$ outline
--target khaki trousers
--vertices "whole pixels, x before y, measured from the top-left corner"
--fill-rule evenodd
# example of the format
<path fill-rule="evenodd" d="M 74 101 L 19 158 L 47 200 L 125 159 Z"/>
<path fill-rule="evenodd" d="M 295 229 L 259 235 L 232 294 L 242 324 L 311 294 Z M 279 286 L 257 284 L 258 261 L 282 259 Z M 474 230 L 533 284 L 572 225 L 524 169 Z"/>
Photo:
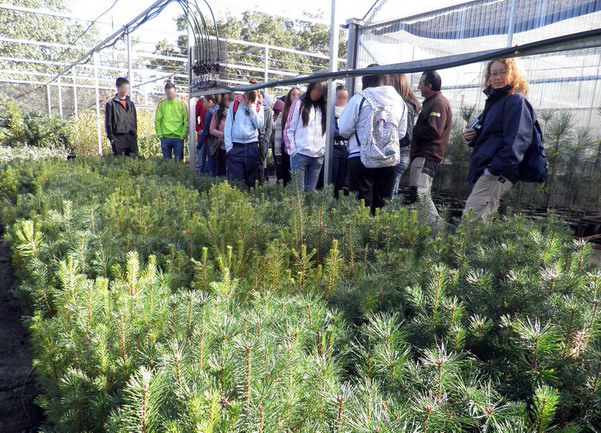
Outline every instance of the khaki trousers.
<path fill-rule="evenodd" d="M 513 185 L 509 180 L 502 176 L 488 175 L 482 175 L 477 181 L 466 203 L 464 214 L 465 216 L 470 210 L 474 211 L 480 220 L 487 220 L 491 214 L 497 211 L 499 207 L 501 197 L 509 191 Z"/>
<path fill-rule="evenodd" d="M 428 223 L 433 225 L 440 226 L 444 225 L 444 222 L 440 216 L 432 199 L 431 194 L 431 190 L 433 181 L 433 177 L 424 172 L 425 158 L 421 157 L 415 157 L 411 164 L 410 171 L 410 187 L 417 187 L 417 194 L 419 201 Z"/>

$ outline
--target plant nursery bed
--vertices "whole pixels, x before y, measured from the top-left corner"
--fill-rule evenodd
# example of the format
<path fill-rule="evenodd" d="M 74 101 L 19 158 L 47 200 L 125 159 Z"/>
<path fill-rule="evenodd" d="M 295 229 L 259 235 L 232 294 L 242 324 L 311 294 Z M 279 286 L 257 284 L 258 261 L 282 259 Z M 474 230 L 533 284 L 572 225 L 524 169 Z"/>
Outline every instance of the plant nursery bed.
<path fill-rule="evenodd" d="M 40 161 L 14 165 L 0 172 L 0 220 L 6 225 L 9 250 L 3 248 L 3 299 L 12 299 L 12 289 L 18 277 L 17 294 L 26 307 L 20 312 L 12 301 L 0 304 L 8 357 L 6 388 L 30 397 L 16 400 L 8 393 L 6 414 L 32 418 L 33 409 L 19 410 L 16 402 L 29 404 L 36 391 L 30 369 L 32 352 L 40 391 L 36 401 L 44 411 L 44 433 L 368 433 L 595 433 L 601 423 L 601 272 L 589 244 L 577 239 L 556 214 L 535 220 L 516 213 L 484 223 L 462 219 L 451 231 L 430 229 L 418 209 L 395 202 L 374 215 L 352 196 L 336 200 L 327 193 L 300 194 L 279 185 L 252 189 L 196 174 L 178 163 L 132 158 L 79 158 L 69 161 Z"/>

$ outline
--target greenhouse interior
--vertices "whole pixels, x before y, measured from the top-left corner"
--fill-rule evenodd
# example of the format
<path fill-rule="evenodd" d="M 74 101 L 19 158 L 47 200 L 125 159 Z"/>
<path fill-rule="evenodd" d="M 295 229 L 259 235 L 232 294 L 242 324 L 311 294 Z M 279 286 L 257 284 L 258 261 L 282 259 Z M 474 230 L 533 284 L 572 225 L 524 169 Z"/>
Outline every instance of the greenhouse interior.
<path fill-rule="evenodd" d="M 435 0 L 425 3 L 388 0 L 306 0 L 298 4 L 240 0 L 0 0 L 0 336 L 0 433 L 601 433 L 601 0 Z"/>

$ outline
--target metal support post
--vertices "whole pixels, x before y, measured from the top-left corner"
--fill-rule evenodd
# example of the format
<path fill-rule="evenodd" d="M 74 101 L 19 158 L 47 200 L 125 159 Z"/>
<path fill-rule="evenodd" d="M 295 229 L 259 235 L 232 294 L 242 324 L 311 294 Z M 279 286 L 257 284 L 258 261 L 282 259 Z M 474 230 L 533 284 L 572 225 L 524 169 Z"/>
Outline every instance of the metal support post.
<path fill-rule="evenodd" d="M 73 86 L 73 90 L 74 110 L 75 120 L 78 120 L 78 105 L 77 90 L 76 71 L 74 67 L 72 74 Z"/>
<path fill-rule="evenodd" d="M 58 83 L 58 92 L 59 110 L 59 114 L 62 119 L 63 117 L 63 109 L 62 92 L 61 79 L 59 76 Z"/>
<path fill-rule="evenodd" d="M 355 69 L 357 66 L 357 57 L 359 38 L 361 27 L 363 23 L 362 21 L 355 19 L 347 20 L 348 32 L 348 44 L 346 68 L 349 69 Z M 350 77 L 346 79 L 346 87 L 351 98 L 355 92 L 355 77 Z"/>
<path fill-rule="evenodd" d="M 101 120 L 100 107 L 100 99 L 98 83 L 98 70 L 97 65 L 98 61 L 97 57 L 98 57 L 97 53 L 94 53 L 94 69 L 95 91 L 96 104 L 97 124 L 97 131 L 98 149 L 99 155 L 103 155 L 102 142 Z"/>
<path fill-rule="evenodd" d="M 130 83 L 130 92 L 129 90 L 130 95 L 128 96 L 132 97 L 133 93 L 133 88 L 134 86 L 132 72 L 132 63 L 131 42 L 130 31 L 128 27 L 127 32 L 127 47 L 128 69 L 128 79 Z"/>
<path fill-rule="evenodd" d="M 324 161 L 324 184 L 331 184 L 332 179 L 333 159 L 333 152 L 335 129 L 332 127 L 335 114 L 335 104 L 336 92 L 333 78 L 328 80 L 327 97 L 326 130 L 326 141 Z M 339 29 L 337 25 L 336 16 L 336 0 L 332 0 L 331 7 L 330 51 L 329 68 L 330 72 L 336 72 L 338 68 Z"/>
<path fill-rule="evenodd" d="M 52 108 L 51 91 L 49 83 L 48 85 L 46 85 L 47 91 L 48 109 L 48 113 L 50 117 L 52 114 Z"/>
<path fill-rule="evenodd" d="M 517 11 L 517 1 L 519 0 L 512 0 L 511 6 L 510 13 L 508 28 L 507 43 L 507 47 L 511 47 L 513 43 L 513 36 L 515 28 L 516 17 Z"/>
<path fill-rule="evenodd" d="M 267 47 L 265 47 L 264 52 L 264 82 L 268 82 L 269 80 L 269 48 Z"/>
<path fill-rule="evenodd" d="M 193 36 L 191 27 L 188 23 L 187 27 L 188 39 L 188 63 L 187 65 L 188 73 L 189 105 L 188 113 L 189 123 L 189 135 L 188 139 L 189 155 L 189 163 L 191 171 L 196 169 L 196 159 L 197 155 L 196 148 L 196 117 L 195 106 L 196 98 L 193 98 L 190 94 L 190 90 L 192 83 L 192 44 Z M 190 11 L 190 6 L 186 9 Z M 188 0 L 188 7 L 190 2 L 190 0 Z"/>

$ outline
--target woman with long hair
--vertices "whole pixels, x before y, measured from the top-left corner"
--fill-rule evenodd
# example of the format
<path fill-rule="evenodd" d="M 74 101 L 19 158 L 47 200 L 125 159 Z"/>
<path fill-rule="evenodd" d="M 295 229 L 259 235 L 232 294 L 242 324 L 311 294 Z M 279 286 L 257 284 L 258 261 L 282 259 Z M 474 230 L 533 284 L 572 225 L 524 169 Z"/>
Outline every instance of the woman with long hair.
<path fill-rule="evenodd" d="M 487 98 L 484 110 L 475 122 L 471 122 L 464 130 L 464 138 L 473 149 L 468 181 L 475 184 L 466 204 L 465 213 L 474 212 L 480 220 L 485 220 L 498 209 L 501 197 L 519 180 L 518 168 L 533 140 L 536 115 L 530 103 L 526 98 L 529 86 L 525 75 L 518 66 L 514 58 L 491 60 L 485 70 L 483 87 Z"/>
<path fill-rule="evenodd" d="M 290 156 L 291 170 L 297 183 L 298 190 L 308 192 L 315 190 L 324 160 L 326 137 L 326 98 L 327 84 L 323 82 L 313 82 L 308 87 L 306 93 L 291 106 L 284 132 L 284 136 L 287 151 Z"/>
<path fill-rule="evenodd" d="M 394 88 L 404 101 L 407 107 L 407 128 L 405 136 L 401 140 L 400 144 L 401 148 L 401 162 L 394 168 L 395 176 L 394 182 L 389 195 L 391 201 L 398 192 L 400 180 L 403 174 L 410 165 L 410 146 L 413 134 L 413 128 L 415 119 L 421 110 L 421 102 L 419 101 L 409 85 L 409 81 L 405 74 L 391 74 L 387 76 L 388 84 Z"/>
<path fill-rule="evenodd" d="M 215 161 L 212 167 L 212 171 L 211 173 L 213 177 L 222 176 L 226 176 L 226 154 L 224 138 L 224 132 L 228 110 L 231 103 L 234 99 L 234 93 L 227 93 L 219 96 L 221 96 L 219 108 L 211 120 L 210 127 L 210 133 L 214 138 L 214 142 L 209 150 L 209 157 Z"/>
<path fill-rule="evenodd" d="M 285 186 L 290 182 L 290 157 L 286 151 L 283 133 L 291 106 L 301 95 L 301 89 L 295 87 L 289 90 L 285 98 L 283 108 L 275 121 L 274 154 L 274 158 L 276 165 L 276 175 L 278 181 L 282 180 Z"/>

